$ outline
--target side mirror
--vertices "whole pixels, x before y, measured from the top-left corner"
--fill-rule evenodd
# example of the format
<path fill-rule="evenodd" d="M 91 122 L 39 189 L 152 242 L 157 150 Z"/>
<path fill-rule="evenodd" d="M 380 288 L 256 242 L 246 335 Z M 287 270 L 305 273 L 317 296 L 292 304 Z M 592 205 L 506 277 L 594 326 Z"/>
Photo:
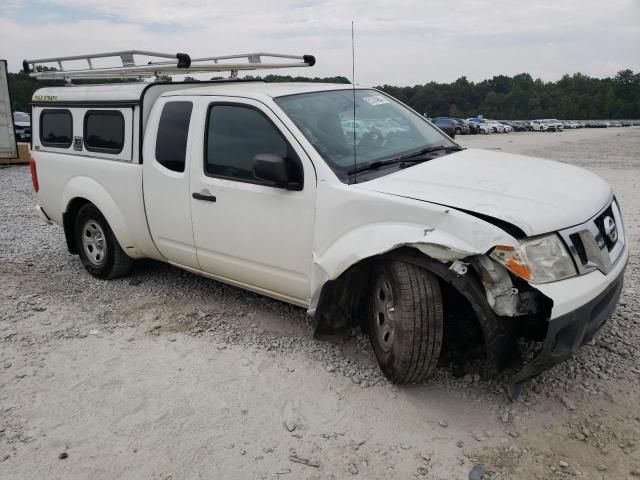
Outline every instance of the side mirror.
<path fill-rule="evenodd" d="M 257 154 L 253 160 L 253 172 L 255 177 L 266 182 L 273 183 L 280 187 L 287 187 L 289 183 L 289 174 L 286 161 L 283 157 L 275 154 Z"/>

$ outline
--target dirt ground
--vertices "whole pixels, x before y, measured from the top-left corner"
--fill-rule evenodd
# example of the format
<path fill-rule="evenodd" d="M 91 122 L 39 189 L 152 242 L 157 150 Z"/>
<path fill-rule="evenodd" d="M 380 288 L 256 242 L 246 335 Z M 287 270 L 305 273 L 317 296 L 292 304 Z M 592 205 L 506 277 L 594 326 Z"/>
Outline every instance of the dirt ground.
<path fill-rule="evenodd" d="M 611 182 L 621 203 L 632 248 L 621 305 L 595 341 L 583 347 L 573 359 L 529 383 L 517 403 L 508 402 L 499 381 L 485 381 L 471 374 L 455 379 L 446 364 L 425 384 L 398 388 L 382 380 L 365 337 L 358 333 L 335 344 L 312 339 L 310 322 L 302 310 L 147 260 L 139 263 L 129 277 L 109 282 L 92 279 L 66 248 L 61 227 L 45 225 L 31 213 L 34 200 L 28 166 L 0 168 L 0 479 L 196 479 L 268 479 L 391 478 L 468 479 L 474 465 L 481 465 L 489 479 L 564 478 L 640 479 L 640 264 L 637 257 L 640 224 L 640 127 L 543 133 L 522 133 L 458 137 L 462 145 L 552 158 L 588 168 Z"/>

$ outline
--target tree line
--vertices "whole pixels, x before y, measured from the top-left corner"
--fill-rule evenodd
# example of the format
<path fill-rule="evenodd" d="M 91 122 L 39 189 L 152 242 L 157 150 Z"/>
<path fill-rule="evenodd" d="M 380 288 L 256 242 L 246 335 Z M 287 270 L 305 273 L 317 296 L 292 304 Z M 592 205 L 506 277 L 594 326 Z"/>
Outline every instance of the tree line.
<path fill-rule="evenodd" d="M 480 114 L 489 118 L 512 119 L 553 118 L 581 120 L 592 119 L 640 119 L 640 74 L 628 69 L 618 72 L 614 77 L 596 78 L 579 73 L 564 76 L 556 82 L 545 82 L 526 73 L 510 76 L 501 75 L 479 82 L 470 81 L 464 76 L 450 83 L 431 82 L 420 85 L 401 87 L 385 84 L 378 88 L 407 104 L 417 111 L 431 117 L 443 116 L 468 117 Z M 13 111 L 28 111 L 33 92 L 38 88 L 49 85 L 62 85 L 61 81 L 38 81 L 22 73 L 9 73 L 9 82 Z M 349 84 L 349 80 L 344 76 L 316 78 L 275 75 L 261 76 L 248 76 L 244 78 L 274 82 L 293 81 L 342 83 Z"/>

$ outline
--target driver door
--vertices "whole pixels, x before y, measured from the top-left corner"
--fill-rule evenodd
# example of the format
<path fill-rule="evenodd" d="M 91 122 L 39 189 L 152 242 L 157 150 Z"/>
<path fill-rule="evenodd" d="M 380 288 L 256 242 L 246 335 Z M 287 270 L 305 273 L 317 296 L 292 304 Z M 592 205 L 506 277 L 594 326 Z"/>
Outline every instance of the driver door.
<path fill-rule="evenodd" d="M 195 141 L 191 162 L 190 188 L 193 231 L 198 261 L 203 271 L 224 281 L 304 306 L 308 305 L 309 298 L 316 188 L 315 172 L 310 160 L 296 140 L 272 111 L 262 103 L 248 99 L 217 97 L 205 97 L 199 106 L 198 119 L 194 124 L 200 126 L 199 141 Z M 302 189 L 290 190 L 265 183 L 253 175 L 253 158 L 259 154 L 275 154 L 283 157 L 302 179 Z"/>

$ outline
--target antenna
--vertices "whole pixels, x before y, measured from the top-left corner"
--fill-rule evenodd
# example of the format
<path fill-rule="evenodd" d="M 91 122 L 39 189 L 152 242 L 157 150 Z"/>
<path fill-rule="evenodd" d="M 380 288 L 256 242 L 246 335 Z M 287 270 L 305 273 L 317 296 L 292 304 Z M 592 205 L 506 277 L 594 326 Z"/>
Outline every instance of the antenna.
<path fill-rule="evenodd" d="M 351 24 L 352 56 L 352 82 L 353 104 L 353 141 L 354 163 L 354 172 L 357 168 L 357 157 L 356 134 L 356 105 L 355 82 L 355 53 L 354 30 L 354 21 L 352 21 Z M 357 173 L 354 173 L 354 183 L 357 183 Z"/>

